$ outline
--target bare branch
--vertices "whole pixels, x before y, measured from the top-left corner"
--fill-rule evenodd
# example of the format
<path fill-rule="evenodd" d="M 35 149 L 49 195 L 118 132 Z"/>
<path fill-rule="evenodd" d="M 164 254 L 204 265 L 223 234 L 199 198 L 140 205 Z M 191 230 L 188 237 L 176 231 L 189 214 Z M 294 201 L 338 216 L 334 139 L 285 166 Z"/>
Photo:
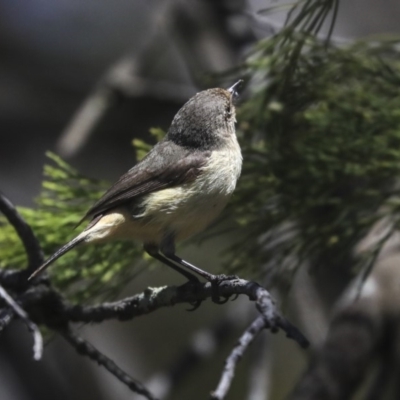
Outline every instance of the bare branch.
<path fill-rule="evenodd" d="M 211 399 L 216 400 L 220 400 L 224 399 L 231 385 L 237 364 L 243 356 L 248 347 L 262 330 L 268 327 L 268 323 L 263 316 L 258 316 L 245 331 L 243 335 L 239 338 L 238 343 L 234 348 L 225 363 L 225 366 L 220 380 L 216 390 L 211 393 Z"/>
<path fill-rule="evenodd" d="M 257 342 L 253 348 L 250 355 L 251 359 L 251 366 L 249 372 L 249 378 L 248 393 L 246 399 L 251 400 L 268 400 L 270 397 L 272 364 L 273 362 L 272 358 L 273 354 L 271 340 L 267 335 L 260 335 L 257 340 Z"/>
<path fill-rule="evenodd" d="M 0 296 L 11 308 L 16 315 L 26 324 L 28 328 L 32 333 L 34 341 L 33 350 L 34 355 L 32 356 L 36 360 L 40 360 L 42 356 L 43 350 L 43 339 L 39 329 L 35 323 L 30 320 L 27 314 L 14 300 L 0 284 Z"/>
<path fill-rule="evenodd" d="M 180 303 L 193 303 L 199 301 L 203 301 L 208 298 L 215 296 L 215 290 L 210 283 L 194 283 L 190 282 L 178 287 L 174 286 L 155 288 L 148 288 L 142 293 L 137 295 L 120 301 L 93 306 L 64 305 L 63 313 L 68 320 L 76 322 L 100 322 L 110 319 L 126 320 L 152 312 L 162 307 L 171 306 Z M 217 287 L 219 297 L 229 297 L 235 295 L 245 294 L 252 300 L 256 302 L 256 307 L 262 315 L 266 322 L 266 327 L 275 332 L 281 329 L 286 333 L 287 337 L 292 339 L 299 343 L 302 347 L 307 347 L 309 343 L 302 333 L 279 314 L 268 291 L 256 283 L 238 278 L 224 281 Z"/>
<path fill-rule="evenodd" d="M 83 146 L 106 114 L 120 97 L 132 98 L 150 94 L 160 98 L 169 98 L 174 97 L 181 101 L 193 95 L 193 88 L 188 85 L 176 85 L 171 82 L 142 78 L 143 61 L 146 59 L 146 55 L 166 39 L 166 23 L 170 18 L 174 19 L 175 1 L 161 3 L 158 10 L 155 14 L 155 19 L 151 24 L 140 48 L 116 62 L 105 74 L 77 111 L 66 128 L 62 133 L 57 145 L 59 153 L 66 157 L 73 155 Z"/>
<path fill-rule="evenodd" d="M 2 212 L 9 222 L 15 229 L 23 244 L 28 258 L 28 271 L 30 272 L 36 269 L 40 265 L 41 265 L 44 259 L 43 253 L 40 245 L 30 226 L 27 224 L 11 202 L 1 191 L 0 194 L 0 212 Z"/>
<path fill-rule="evenodd" d="M 96 362 L 105 368 L 119 380 L 127 386 L 134 392 L 142 395 L 150 400 L 157 400 L 143 385 L 143 384 L 131 377 L 115 364 L 116 363 L 103 354 L 87 341 L 77 335 L 69 329 L 59 331 L 66 341 L 80 354 L 88 357 Z"/>

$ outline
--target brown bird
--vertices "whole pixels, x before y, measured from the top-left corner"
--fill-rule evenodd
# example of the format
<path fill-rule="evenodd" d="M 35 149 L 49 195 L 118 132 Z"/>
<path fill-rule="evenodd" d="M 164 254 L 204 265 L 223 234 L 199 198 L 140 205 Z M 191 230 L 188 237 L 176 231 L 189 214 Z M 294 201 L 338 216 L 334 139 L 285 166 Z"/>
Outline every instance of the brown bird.
<path fill-rule="evenodd" d="M 77 236 L 57 251 L 28 278 L 32 279 L 57 259 L 76 246 L 85 243 L 98 243 L 116 239 L 135 239 L 142 242 L 147 253 L 182 274 L 191 281 L 199 281 L 188 269 L 211 281 L 215 280 L 215 276 L 204 271 L 175 255 L 175 242 L 186 239 L 203 230 L 218 216 L 227 203 L 234 190 L 241 171 L 242 156 L 235 132 L 235 109 L 233 101 L 237 94 L 236 89 L 241 80 L 228 89 L 215 88 L 200 92 L 190 99 L 176 114 L 165 138 L 155 145 L 145 157 L 125 174 L 93 205 L 83 218 L 91 220 L 87 227 Z"/>

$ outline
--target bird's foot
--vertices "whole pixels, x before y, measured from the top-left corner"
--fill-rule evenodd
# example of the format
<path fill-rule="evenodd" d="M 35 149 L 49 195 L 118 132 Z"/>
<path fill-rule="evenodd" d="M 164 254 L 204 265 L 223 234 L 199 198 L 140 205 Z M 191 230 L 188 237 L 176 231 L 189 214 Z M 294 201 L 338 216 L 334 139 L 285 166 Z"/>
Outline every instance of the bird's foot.
<path fill-rule="evenodd" d="M 188 289 L 191 291 L 195 290 L 194 289 L 193 285 L 200 283 L 200 280 L 196 277 L 193 275 L 192 274 L 192 278 L 188 279 L 188 280 L 184 286 L 188 286 Z M 191 307 L 185 310 L 191 312 L 192 312 L 199 308 L 202 303 L 205 300 L 197 300 L 189 302 L 189 303 Z"/>
<path fill-rule="evenodd" d="M 193 302 L 188 303 L 191 305 L 191 308 L 186 309 L 186 311 L 192 312 L 199 308 L 203 301 L 204 300 L 197 300 Z"/>
<path fill-rule="evenodd" d="M 234 280 L 238 278 L 236 275 L 229 275 L 222 274 L 218 275 L 213 275 L 211 280 L 210 281 L 212 289 L 212 296 L 211 298 L 214 303 L 219 304 L 224 304 L 229 300 L 231 296 L 220 296 L 218 292 L 219 292 L 219 286 L 222 282 L 230 280 Z M 235 300 L 237 297 L 236 295 Z M 222 297 L 223 299 L 220 298 Z"/>

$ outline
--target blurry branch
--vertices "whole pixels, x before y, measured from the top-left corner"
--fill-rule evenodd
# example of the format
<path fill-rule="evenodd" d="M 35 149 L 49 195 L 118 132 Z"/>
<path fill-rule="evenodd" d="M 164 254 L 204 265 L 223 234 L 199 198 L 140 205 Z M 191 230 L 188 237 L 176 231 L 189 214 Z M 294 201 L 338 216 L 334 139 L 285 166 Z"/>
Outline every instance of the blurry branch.
<path fill-rule="evenodd" d="M 327 339 L 321 349 L 317 351 L 307 371 L 290 397 L 291 400 L 315 400 L 319 399 L 334 400 L 349 399 L 359 383 L 363 379 L 371 361 L 375 356 L 382 334 L 382 322 L 379 318 L 375 320 L 369 315 L 356 307 L 350 307 L 335 318 L 332 322 Z"/>
<path fill-rule="evenodd" d="M 24 246 L 28 262 L 27 272 L 29 273 L 35 269 L 43 260 L 43 253 L 39 243 L 30 226 L 26 223 L 10 201 L 0 191 L 0 210 L 14 228 Z M 43 340 L 40 332 L 36 324 L 32 322 L 27 314 L 4 288 L 1 284 L 0 287 L 0 296 L 10 309 L 3 308 L 0 318 L 0 331 L 12 321 L 14 315 L 19 317 L 27 326 L 32 333 L 34 341 L 33 350 L 35 360 L 41 360 L 43 349 Z"/>
<path fill-rule="evenodd" d="M 140 382 L 131 377 L 120 368 L 110 359 L 97 350 L 93 345 L 78 336 L 71 330 L 67 329 L 68 330 L 60 330 L 60 333 L 71 346 L 80 354 L 88 357 L 97 363 L 97 364 L 102 366 L 133 391 L 144 396 L 150 400 L 157 400 Z"/>
<path fill-rule="evenodd" d="M 178 51 L 183 57 L 195 86 L 204 86 L 204 75 L 210 72 L 221 71 L 232 67 L 235 61 L 234 53 L 226 38 L 227 33 L 217 23 L 211 24 L 213 17 L 214 7 L 212 3 L 193 2 L 189 6 L 186 2 L 175 0 L 161 3 L 148 33 L 141 48 L 131 55 L 126 56 L 111 67 L 74 115 L 71 121 L 62 134 L 58 144 L 58 152 L 65 157 L 71 156 L 79 150 L 86 142 L 104 116 L 116 103 L 120 98 L 131 98 L 149 95 L 159 98 L 173 99 L 180 102 L 187 99 L 194 94 L 195 89 L 192 85 L 145 77 L 157 57 L 160 57 L 173 39 L 173 44 L 178 47 Z"/>
<path fill-rule="evenodd" d="M 26 254 L 28 258 L 28 267 L 27 276 L 39 266 L 43 261 L 43 253 L 40 245 L 30 226 L 26 223 L 10 201 L 0 191 L 0 211 L 14 228 L 24 246 Z"/>
<path fill-rule="evenodd" d="M 324 308 L 324 303 L 315 286 L 315 283 L 306 268 L 301 268 L 296 275 L 294 284 L 293 282 L 290 296 L 292 297 L 291 306 L 294 310 L 293 312 L 300 324 L 305 329 L 306 335 L 314 346 L 312 347 L 318 347 L 325 339 L 329 324 L 329 321 L 326 310 Z"/>
<path fill-rule="evenodd" d="M 77 152 L 86 142 L 108 111 L 122 98 L 138 97 L 150 94 L 155 97 L 166 98 L 173 98 L 180 101 L 193 95 L 193 90 L 191 86 L 152 79 L 142 78 L 138 76 L 137 57 L 131 56 L 123 59 L 114 65 L 80 107 L 62 134 L 57 145 L 58 151 L 62 156 L 67 157 L 71 156 Z"/>
<path fill-rule="evenodd" d="M 43 339 L 39 329 L 36 324 L 31 321 L 28 315 L 14 300 L 0 284 L 0 296 L 7 304 L 16 315 L 26 324 L 28 328 L 32 333 L 34 341 L 33 350 L 33 356 L 34 360 L 40 360 L 42 356 L 43 350 Z M 11 315 L 7 314 L 6 313 L 5 318 L 9 320 L 11 319 Z"/>
<path fill-rule="evenodd" d="M 151 24 L 151 31 L 149 31 L 141 48 L 137 51 L 135 55 L 130 55 L 115 63 L 99 82 L 92 92 L 85 100 L 61 135 L 58 145 L 58 152 L 65 157 L 71 156 L 77 152 L 86 142 L 97 126 L 110 108 L 114 106 L 119 97 L 133 97 L 146 94 L 147 84 L 146 80 L 139 78 L 140 69 L 140 64 L 143 59 L 144 54 L 161 38 L 159 25 L 163 26 L 165 19 L 169 17 L 172 2 L 164 2 L 159 8 L 157 15 L 158 20 Z"/>
<path fill-rule="evenodd" d="M 326 341 L 316 350 L 309 367 L 290 397 L 291 400 L 314 400 L 323 398 L 329 400 L 339 400 L 348 399 L 358 388 L 369 371 L 374 365 L 374 361 L 378 360 L 378 371 L 374 384 L 370 387 L 366 399 L 382 399 L 390 377 L 395 373 L 393 354 L 398 345 L 399 319 L 398 306 L 400 299 L 399 280 L 400 276 L 398 266 L 399 250 L 394 254 L 392 248 L 387 247 L 389 255 L 380 257 L 360 291 L 358 281 L 354 282 L 351 287 L 338 303 L 337 310 L 331 324 Z M 397 245 L 400 243 L 397 237 Z"/>
<path fill-rule="evenodd" d="M 74 334 L 69 327 L 70 322 L 102 322 L 109 319 L 128 320 L 154 311 L 162 307 L 171 306 L 181 303 L 194 303 L 203 301 L 208 298 L 215 299 L 215 296 L 228 298 L 233 295 L 245 294 L 254 302 L 260 315 L 243 335 L 241 345 L 235 348 L 230 358 L 229 371 L 224 373 L 224 377 L 232 373 L 239 356 L 244 353 L 249 343 L 264 329 L 269 329 L 274 333 L 280 329 L 284 331 L 288 337 L 296 341 L 303 347 L 307 347 L 309 343 L 299 330 L 283 317 L 277 309 L 268 291 L 256 283 L 237 278 L 232 280 L 223 281 L 216 289 L 209 283 L 188 283 L 178 287 L 147 288 L 143 293 L 118 301 L 91 306 L 71 305 L 62 295 L 58 293 L 46 279 L 39 279 L 29 286 L 26 283 L 26 271 L 0 270 L 0 295 L 12 308 L 14 313 L 23 319 L 34 332 L 35 342 L 35 358 L 40 357 L 42 345 L 40 334 L 35 324 L 41 324 L 56 332 L 60 332 L 67 341 L 80 353 L 94 360 L 107 369 L 132 390 L 150 399 L 154 399 L 153 395 L 140 383 L 130 377 L 118 367 L 109 359 L 88 343 Z M 218 397 L 222 399 L 229 387 L 234 375 L 224 379 L 223 389 L 217 389 Z M 17 212 L 10 202 L 3 195 L 0 200 L 8 206 L 8 210 L 11 216 L 11 220 L 15 220 Z M 12 291 L 16 301 L 7 294 L 6 289 Z"/>
<path fill-rule="evenodd" d="M 210 73 L 222 72 L 230 69 L 235 66 L 236 58 L 235 53 L 229 43 L 228 32 L 216 19 L 214 8 L 219 8 L 211 2 L 206 5 L 204 2 L 192 2 L 189 7 L 185 1 L 176 0 L 173 7 L 172 18 L 168 19 L 167 32 L 171 34 L 180 52 L 184 59 L 191 77 L 195 86 L 204 88 L 207 84 L 207 74 L 210 81 Z"/>

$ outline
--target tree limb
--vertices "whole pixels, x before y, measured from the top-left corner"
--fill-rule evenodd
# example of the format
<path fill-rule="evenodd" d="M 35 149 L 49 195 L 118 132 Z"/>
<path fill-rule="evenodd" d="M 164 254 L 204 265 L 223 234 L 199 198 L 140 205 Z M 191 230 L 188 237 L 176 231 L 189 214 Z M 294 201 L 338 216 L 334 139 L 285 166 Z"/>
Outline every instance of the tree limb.
<path fill-rule="evenodd" d="M 145 397 L 150 400 L 157 400 L 147 389 L 143 384 L 131 377 L 115 364 L 116 363 L 103 354 L 87 341 L 77 335 L 69 329 L 59 331 L 66 341 L 80 354 L 88 357 L 96 362 L 105 368 L 119 380 L 126 385 L 133 391 L 144 396 Z"/>
<path fill-rule="evenodd" d="M 15 229 L 24 246 L 28 259 L 28 269 L 29 273 L 33 271 L 44 262 L 44 258 L 42 249 L 30 226 L 27 224 L 8 198 L 0 191 L 0 212 L 2 212 L 9 222 Z"/>
<path fill-rule="evenodd" d="M 212 298 L 215 293 L 210 283 L 194 283 L 190 282 L 178 287 L 174 286 L 168 286 L 157 288 L 148 288 L 142 293 L 120 301 L 93 306 L 86 306 L 64 304 L 64 308 L 63 313 L 68 320 L 76 322 L 100 322 L 110 319 L 126 320 L 152 312 L 162 307 L 175 305 L 181 303 L 192 303 L 198 301 L 203 301 L 208 298 Z M 266 322 L 266 327 L 275 332 L 281 329 L 286 333 L 287 337 L 296 341 L 303 347 L 308 347 L 309 343 L 299 330 L 283 317 L 278 312 L 268 291 L 256 283 L 242 279 L 236 279 L 223 281 L 218 287 L 218 296 L 225 297 L 243 294 L 247 295 L 249 299 L 256 302 L 256 306 Z"/>
<path fill-rule="evenodd" d="M 238 341 L 238 342 L 225 362 L 225 366 L 220 380 L 216 390 L 211 393 L 211 400 L 222 400 L 226 395 L 231 385 L 237 364 L 243 356 L 248 347 L 259 333 L 264 329 L 268 327 L 268 323 L 263 316 L 258 316 L 245 331 Z"/>
<path fill-rule="evenodd" d="M 39 329 L 35 323 L 31 321 L 28 315 L 15 301 L 0 284 L 0 296 L 10 307 L 15 314 L 26 324 L 28 328 L 32 333 L 34 341 L 33 350 L 33 358 L 36 360 L 40 360 L 42 356 L 43 352 L 43 339 Z M 12 319 L 11 315 L 9 315 L 8 319 Z"/>

